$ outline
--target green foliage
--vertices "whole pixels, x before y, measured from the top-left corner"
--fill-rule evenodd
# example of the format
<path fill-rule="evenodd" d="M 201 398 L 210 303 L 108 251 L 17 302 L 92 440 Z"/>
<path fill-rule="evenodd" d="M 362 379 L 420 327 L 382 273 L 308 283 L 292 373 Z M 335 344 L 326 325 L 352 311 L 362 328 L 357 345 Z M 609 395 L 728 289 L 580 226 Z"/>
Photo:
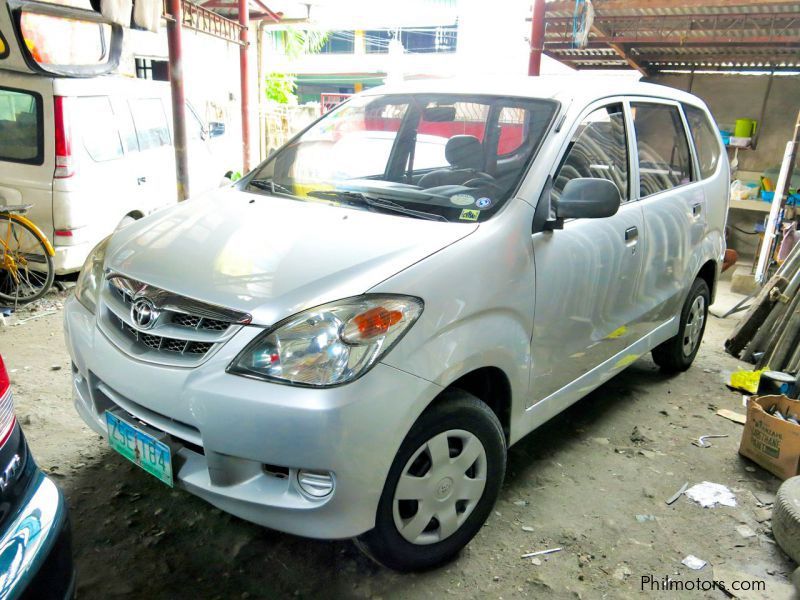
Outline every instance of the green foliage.
<path fill-rule="evenodd" d="M 291 26 L 281 32 L 286 55 L 291 61 L 306 55 L 319 52 L 327 41 L 329 33 L 325 31 L 299 29 Z M 282 104 L 297 104 L 297 98 L 294 92 L 297 86 L 295 74 L 273 72 L 266 77 L 266 96 L 268 100 Z"/>
<path fill-rule="evenodd" d="M 284 41 L 286 54 L 289 59 L 295 59 L 305 55 L 318 53 L 327 41 L 329 34 L 327 31 L 309 30 L 300 29 L 289 26 L 285 31 Z"/>
<path fill-rule="evenodd" d="M 295 104 L 297 99 L 294 93 L 297 86 L 295 76 L 291 74 L 273 72 L 267 75 L 265 88 L 266 96 L 268 100 L 282 104 Z"/>

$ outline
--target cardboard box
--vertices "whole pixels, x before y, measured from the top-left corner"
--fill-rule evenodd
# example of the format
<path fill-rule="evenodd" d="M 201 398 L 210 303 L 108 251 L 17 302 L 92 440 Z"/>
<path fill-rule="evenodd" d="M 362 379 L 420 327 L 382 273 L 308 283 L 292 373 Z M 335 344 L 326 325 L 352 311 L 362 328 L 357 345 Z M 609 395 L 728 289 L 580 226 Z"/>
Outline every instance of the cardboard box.
<path fill-rule="evenodd" d="M 789 414 L 800 416 L 800 402 L 781 395 L 779 396 L 753 396 L 748 400 L 746 421 L 739 450 L 740 454 L 752 460 L 781 479 L 785 479 L 800 474 L 800 426 L 771 415 L 766 410 L 777 404 L 778 410 L 785 416 Z"/>

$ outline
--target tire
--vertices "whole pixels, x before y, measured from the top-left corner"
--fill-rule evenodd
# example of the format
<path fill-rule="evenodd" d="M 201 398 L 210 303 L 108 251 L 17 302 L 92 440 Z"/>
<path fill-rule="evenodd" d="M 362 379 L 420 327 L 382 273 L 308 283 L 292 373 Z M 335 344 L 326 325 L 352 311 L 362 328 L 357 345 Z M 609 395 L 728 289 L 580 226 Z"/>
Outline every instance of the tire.
<path fill-rule="evenodd" d="M 29 272 L 27 277 L 33 277 L 32 285 L 35 281 L 35 288 L 31 287 L 31 292 L 23 296 L 15 292 L 17 286 L 8 271 L 2 269 L 2 259 L 5 248 L 0 244 L 0 301 L 8 303 L 27 303 L 43 297 L 49 290 L 53 283 L 55 273 L 54 272 L 53 257 L 48 254 L 46 246 L 39 238 L 39 233 L 23 222 L 12 220 L 6 215 L 0 215 L 0 238 L 6 241 L 9 220 L 13 229 L 18 227 L 27 232 L 31 239 L 31 243 L 35 242 L 37 253 L 26 253 L 29 257 L 36 256 L 35 262 L 41 264 L 41 271 L 31 269 L 35 276 Z"/>
<path fill-rule="evenodd" d="M 772 527 L 774 538 L 786 554 L 796 563 L 800 563 L 800 475 L 786 480 L 781 486 L 778 491 L 773 509 L 772 520 Z"/>
<path fill-rule="evenodd" d="M 488 517 L 498 497 L 505 473 L 506 459 L 506 444 L 504 432 L 498 418 L 488 406 L 469 393 L 459 390 L 447 390 L 444 398 L 425 411 L 413 426 L 398 450 L 386 480 L 377 510 L 375 528 L 356 539 L 357 546 L 372 559 L 388 568 L 400 571 L 417 571 L 432 568 L 449 561 L 475 536 Z M 396 494 L 409 496 L 403 499 L 396 498 Z M 413 496 L 419 496 L 425 500 L 413 500 Z M 402 475 L 404 484 L 399 486 Z"/>
<path fill-rule="evenodd" d="M 686 371 L 691 365 L 699 349 L 707 322 L 710 293 L 707 283 L 703 279 L 697 278 L 692 285 L 680 315 L 680 325 L 678 334 L 652 350 L 652 356 L 655 363 L 665 372 L 672 373 Z"/>

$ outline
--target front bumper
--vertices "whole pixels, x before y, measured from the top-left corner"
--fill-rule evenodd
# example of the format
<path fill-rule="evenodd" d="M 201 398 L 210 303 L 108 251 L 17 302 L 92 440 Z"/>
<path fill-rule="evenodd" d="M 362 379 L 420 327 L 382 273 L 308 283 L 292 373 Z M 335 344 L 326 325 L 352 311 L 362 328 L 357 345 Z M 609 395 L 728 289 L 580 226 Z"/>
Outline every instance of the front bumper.
<path fill-rule="evenodd" d="M 270 383 L 225 373 L 225 367 L 260 330 L 246 327 L 205 362 L 195 368 L 173 367 L 140 362 L 118 350 L 96 326 L 94 316 L 72 297 L 65 304 L 65 330 L 73 364 L 73 388 L 76 410 L 96 432 L 106 436 L 104 411 L 119 408 L 158 430 L 168 433 L 174 445 L 174 476 L 177 484 L 221 509 L 267 527 L 309 537 L 329 539 L 353 537 L 371 529 L 387 472 L 404 437 L 423 409 L 442 390 L 439 386 L 384 364 L 377 364 L 367 375 L 347 385 L 325 389 L 308 389 Z M 296 479 L 297 469 L 333 472 L 335 490 L 323 499 L 310 498 L 301 492 Z M 276 467 L 289 469 L 276 475 Z"/>
<path fill-rule="evenodd" d="M 53 482 L 32 465 L 33 471 L 24 499 L 13 517 L 0 533 L 0 598 L 8 597 L 43 600 L 72 598 L 74 594 L 75 577 L 71 549 L 70 526 L 63 494 Z"/>

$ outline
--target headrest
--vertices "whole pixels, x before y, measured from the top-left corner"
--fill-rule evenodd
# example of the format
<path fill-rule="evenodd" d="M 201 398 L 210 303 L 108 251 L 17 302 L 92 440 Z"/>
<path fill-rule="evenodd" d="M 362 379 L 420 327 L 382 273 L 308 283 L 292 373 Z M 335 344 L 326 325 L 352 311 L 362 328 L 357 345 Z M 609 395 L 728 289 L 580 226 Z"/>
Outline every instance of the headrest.
<path fill-rule="evenodd" d="M 449 164 L 456 168 L 472 169 L 479 170 L 483 168 L 483 154 L 481 144 L 477 137 L 470 135 L 457 135 L 450 138 L 447 142 L 445 148 L 445 156 Z"/>

